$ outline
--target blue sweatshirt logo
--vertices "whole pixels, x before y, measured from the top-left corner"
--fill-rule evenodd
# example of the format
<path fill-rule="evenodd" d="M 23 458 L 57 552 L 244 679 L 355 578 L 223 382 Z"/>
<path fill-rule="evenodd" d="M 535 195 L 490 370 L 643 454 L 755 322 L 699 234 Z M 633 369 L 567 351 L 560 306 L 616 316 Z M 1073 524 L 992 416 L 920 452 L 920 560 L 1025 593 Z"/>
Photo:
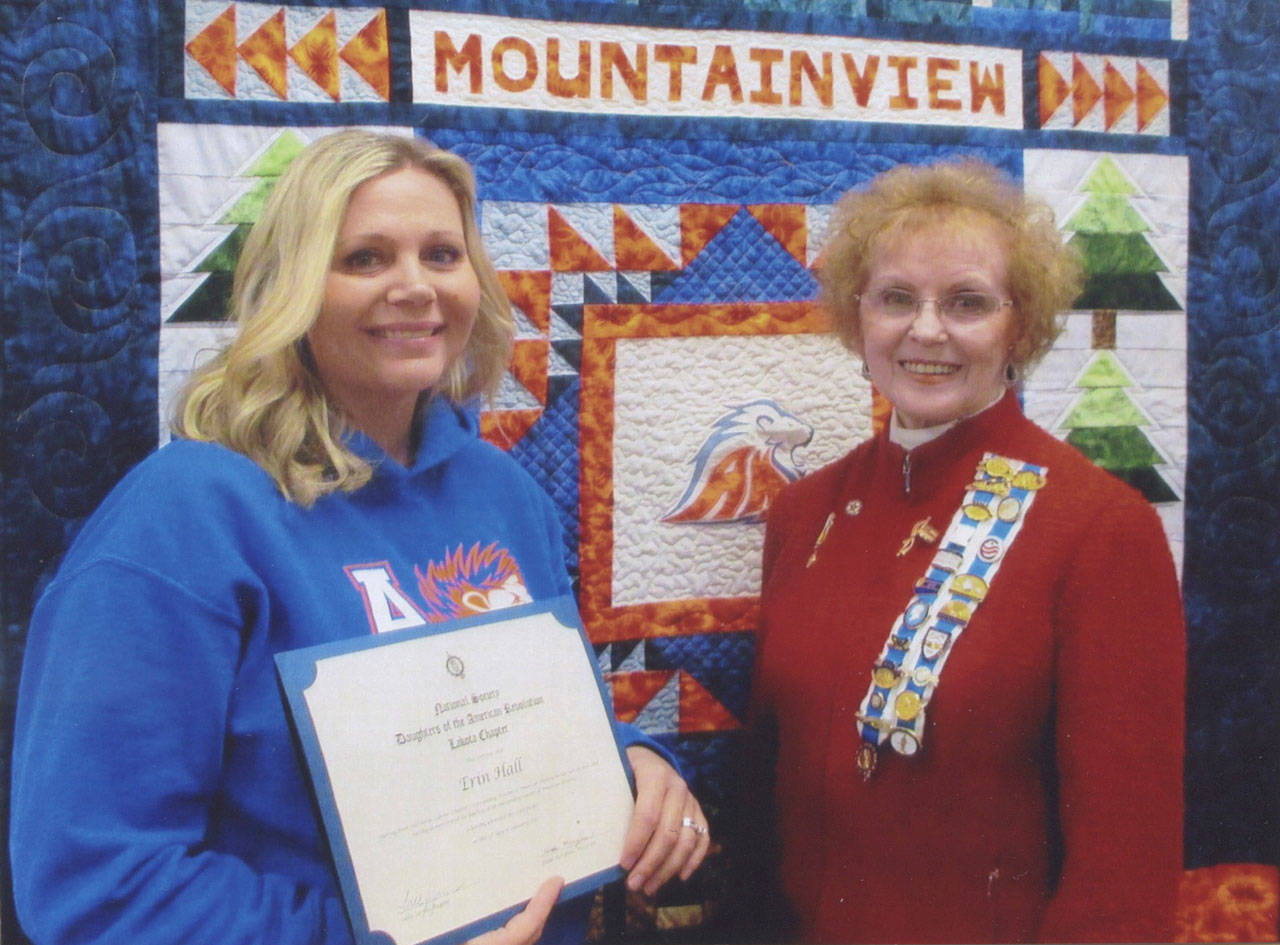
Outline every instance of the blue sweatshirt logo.
<path fill-rule="evenodd" d="M 401 585 L 388 561 L 346 566 L 344 570 L 362 597 L 372 633 L 382 633 L 473 615 L 531 602 L 532 598 L 516 561 L 506 548 L 499 547 L 496 542 L 483 547 L 477 542 L 466 550 L 460 544 L 438 561 L 429 561 L 425 569 L 414 566 L 420 602 L 413 600 Z"/>

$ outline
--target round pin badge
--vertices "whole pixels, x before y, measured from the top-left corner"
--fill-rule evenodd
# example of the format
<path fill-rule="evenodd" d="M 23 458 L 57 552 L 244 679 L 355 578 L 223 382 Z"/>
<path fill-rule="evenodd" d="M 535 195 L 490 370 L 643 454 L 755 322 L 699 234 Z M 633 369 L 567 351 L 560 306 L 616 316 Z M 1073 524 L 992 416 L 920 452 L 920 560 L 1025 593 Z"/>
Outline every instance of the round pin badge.
<path fill-rule="evenodd" d="M 922 666 L 917 666 L 912 673 L 912 679 L 918 686 L 925 687 L 936 685 L 939 680 L 938 675 L 927 668 Z"/>
<path fill-rule="evenodd" d="M 996 514 L 999 520 L 1007 523 L 1016 521 L 1021 513 L 1022 509 L 1022 503 L 1016 498 L 1010 496 L 1001 500 L 997 507 Z"/>
<path fill-rule="evenodd" d="M 929 612 L 929 605 L 917 597 L 912 600 L 904 613 L 903 620 L 903 626 L 909 628 L 915 628 L 921 625 L 927 617 Z"/>
<path fill-rule="evenodd" d="M 905 756 L 914 755 L 919 749 L 919 741 L 913 733 L 902 729 L 897 729 L 892 732 L 889 737 L 890 746 L 898 753 Z"/>
<path fill-rule="evenodd" d="M 1009 461 L 1002 457 L 998 456 L 991 456 L 984 461 L 982 465 L 983 471 L 989 476 L 995 479 L 1007 479 L 1013 475 L 1013 468 Z"/>
<path fill-rule="evenodd" d="M 921 700 L 918 694 L 911 690 L 904 690 L 895 698 L 894 710 L 898 719 L 902 721 L 910 721 L 916 718 L 922 706 Z"/>

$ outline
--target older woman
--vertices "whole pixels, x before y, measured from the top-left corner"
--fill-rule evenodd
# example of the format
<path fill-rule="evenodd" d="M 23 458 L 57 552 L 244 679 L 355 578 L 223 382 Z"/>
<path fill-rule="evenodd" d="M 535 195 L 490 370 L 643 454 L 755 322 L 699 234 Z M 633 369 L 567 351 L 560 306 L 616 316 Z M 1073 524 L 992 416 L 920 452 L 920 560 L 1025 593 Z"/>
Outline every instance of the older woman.
<path fill-rule="evenodd" d="M 1050 214 L 987 164 L 967 162 L 888 171 L 840 202 L 821 272 L 825 301 L 842 342 L 865 363 L 864 373 L 893 406 L 888 428 L 838 461 L 785 489 L 770 510 L 763 557 L 763 612 L 752 711 L 761 730 L 774 731 L 777 874 L 802 942 L 1168 940 L 1181 861 L 1184 627 L 1175 572 L 1159 519 L 1140 495 L 1022 416 L 1014 387 L 1056 337 L 1056 318 L 1079 292 L 1079 266 L 1061 242 Z"/>
<path fill-rule="evenodd" d="M 463 160 L 410 138 L 348 131 L 324 138 L 299 156 L 280 180 L 244 247 L 234 285 L 235 340 L 193 380 L 176 424 L 178 438 L 131 471 L 87 523 L 37 606 L 30 629 L 16 721 L 11 840 L 18 917 L 36 945 L 67 943 L 315 945 L 352 942 L 317 814 L 276 682 L 274 653 L 362 634 L 389 632 L 500 605 L 569 593 L 560 528 L 551 502 L 510 458 L 481 441 L 464 402 L 497 386 L 514 335 L 509 307 L 478 237 L 472 174 Z M 623 730 L 639 793 L 621 857 L 632 887 L 653 891 L 673 875 L 688 876 L 707 851 L 706 819 L 678 773 L 638 731 Z M 483 939 L 494 945 L 535 941 L 543 931 L 561 883 L 549 878 L 525 910 Z M 582 940 L 586 910 L 580 899 L 551 913 L 546 940 Z"/>

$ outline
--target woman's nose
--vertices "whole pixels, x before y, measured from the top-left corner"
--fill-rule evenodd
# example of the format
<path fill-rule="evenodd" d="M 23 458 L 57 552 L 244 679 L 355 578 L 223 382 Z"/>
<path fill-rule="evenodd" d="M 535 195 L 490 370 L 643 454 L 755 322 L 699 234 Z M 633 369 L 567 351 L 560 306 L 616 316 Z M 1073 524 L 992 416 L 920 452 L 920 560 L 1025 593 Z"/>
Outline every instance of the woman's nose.
<path fill-rule="evenodd" d="M 911 325 L 911 335 L 914 339 L 923 343 L 939 343 L 946 337 L 946 328 L 940 317 L 939 303 L 933 299 L 921 299 L 918 303 L 917 311 Z"/>
<path fill-rule="evenodd" d="M 415 258 L 398 264 L 395 269 L 395 280 L 388 292 L 388 300 L 394 304 L 405 303 L 423 304 L 434 299 L 435 293 L 431 269 Z"/>

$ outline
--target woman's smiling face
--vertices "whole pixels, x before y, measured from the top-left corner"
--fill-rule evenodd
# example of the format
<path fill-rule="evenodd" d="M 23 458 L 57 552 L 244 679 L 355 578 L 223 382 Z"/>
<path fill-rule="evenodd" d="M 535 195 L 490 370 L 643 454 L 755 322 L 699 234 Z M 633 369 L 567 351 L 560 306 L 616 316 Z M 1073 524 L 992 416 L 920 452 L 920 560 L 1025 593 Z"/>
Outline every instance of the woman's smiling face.
<path fill-rule="evenodd" d="M 961 219 L 943 217 L 891 235 L 875 251 L 859 306 L 861 350 L 875 386 L 893 404 L 900 423 L 909 429 L 945 424 L 978 412 L 996 400 L 1005 388 L 1005 368 L 1018 335 L 1016 314 L 1009 303 L 1005 242 L 999 224 L 987 218 Z M 989 312 L 944 313 L 936 302 L 927 302 L 906 314 L 888 311 L 883 299 L 895 299 L 903 293 L 916 299 L 938 300 L 965 293 L 997 298 L 1001 303 Z"/>
<path fill-rule="evenodd" d="M 480 306 L 480 289 L 467 252 L 461 209 L 445 182 L 418 167 L 405 167 L 368 180 L 353 191 L 338 236 L 335 254 L 327 277 L 321 311 L 308 336 L 317 371 L 328 394 L 341 406 L 355 426 L 370 432 L 393 421 L 406 431 L 420 392 L 433 389 L 465 349 Z"/>

